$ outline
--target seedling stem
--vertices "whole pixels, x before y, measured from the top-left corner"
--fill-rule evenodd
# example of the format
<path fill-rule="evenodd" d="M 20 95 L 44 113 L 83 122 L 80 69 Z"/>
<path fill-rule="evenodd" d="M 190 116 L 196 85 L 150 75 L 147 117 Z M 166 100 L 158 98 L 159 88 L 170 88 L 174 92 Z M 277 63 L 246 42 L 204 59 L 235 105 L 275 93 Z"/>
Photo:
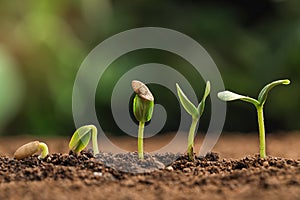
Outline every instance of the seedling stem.
<path fill-rule="evenodd" d="M 265 138 L 265 131 L 264 120 L 263 109 L 263 105 L 261 106 L 256 106 L 257 110 L 258 121 L 259 129 L 260 146 L 260 156 L 263 158 L 267 157 L 266 156 Z"/>
<path fill-rule="evenodd" d="M 143 142 L 144 128 L 145 122 L 139 122 L 138 137 L 138 155 L 140 159 L 144 159 L 143 148 Z"/>
<path fill-rule="evenodd" d="M 92 130 L 92 143 L 93 147 L 94 155 L 99 154 L 98 144 L 97 137 L 97 128 L 95 126 L 91 125 L 90 127 Z"/>
<path fill-rule="evenodd" d="M 199 119 L 200 118 L 193 118 L 192 121 L 189 132 L 188 139 L 188 150 L 187 148 L 189 159 L 192 160 L 194 159 L 194 149 L 193 151 L 194 147 L 194 140 L 196 129 Z"/>

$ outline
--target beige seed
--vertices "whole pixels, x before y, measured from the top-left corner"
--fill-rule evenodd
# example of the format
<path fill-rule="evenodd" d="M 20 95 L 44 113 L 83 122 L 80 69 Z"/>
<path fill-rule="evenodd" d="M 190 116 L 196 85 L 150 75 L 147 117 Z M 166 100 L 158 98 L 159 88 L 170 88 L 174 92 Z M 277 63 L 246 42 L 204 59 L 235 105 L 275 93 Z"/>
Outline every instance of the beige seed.
<path fill-rule="evenodd" d="M 14 154 L 14 158 L 19 159 L 17 160 L 23 159 L 32 155 L 38 151 L 39 149 L 39 141 L 32 141 L 34 142 L 30 142 L 26 144 L 25 144 L 19 148 L 18 148 Z"/>
<path fill-rule="evenodd" d="M 150 101 L 154 101 L 154 98 L 148 87 L 143 83 L 141 81 L 133 80 L 132 83 L 132 87 L 135 93 L 137 93 L 139 96 L 140 97 L 146 100 Z"/>

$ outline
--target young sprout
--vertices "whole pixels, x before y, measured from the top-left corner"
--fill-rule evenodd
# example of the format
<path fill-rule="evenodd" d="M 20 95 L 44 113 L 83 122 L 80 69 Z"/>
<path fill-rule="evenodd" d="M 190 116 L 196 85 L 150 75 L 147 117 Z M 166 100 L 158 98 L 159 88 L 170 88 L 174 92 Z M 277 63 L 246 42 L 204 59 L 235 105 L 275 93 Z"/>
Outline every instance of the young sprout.
<path fill-rule="evenodd" d="M 79 128 L 75 131 L 69 143 L 69 149 L 77 153 L 81 152 L 84 148 L 85 149 L 89 142 L 92 135 L 93 152 L 95 156 L 97 154 L 99 153 L 97 139 L 97 128 L 93 125 L 87 125 Z"/>
<path fill-rule="evenodd" d="M 205 103 L 206 99 L 210 92 L 210 83 L 211 82 L 207 81 L 205 91 L 202 99 L 197 108 L 196 108 L 186 96 L 181 89 L 177 83 L 176 82 L 177 91 L 180 101 L 185 110 L 192 116 L 192 123 L 190 127 L 188 138 L 188 146 L 187 151 L 190 162 L 194 160 L 194 140 L 197 124 L 199 120 L 203 113 L 205 107 Z"/>
<path fill-rule="evenodd" d="M 139 122 L 138 137 L 138 155 L 139 159 L 144 159 L 143 148 L 143 138 L 145 122 L 147 122 L 151 120 L 153 112 L 154 104 L 154 98 L 152 94 L 148 88 L 145 84 L 139 81 L 133 79 L 132 83 L 132 87 L 134 91 L 136 94 L 133 101 L 133 113 L 135 117 Z"/>
<path fill-rule="evenodd" d="M 14 158 L 15 158 L 19 160 L 23 159 L 32 155 L 40 150 L 41 150 L 41 155 L 37 158 L 42 159 L 43 159 L 49 154 L 47 145 L 45 143 L 37 141 L 32 141 L 34 142 L 30 142 L 26 144 L 25 144 L 19 148 L 18 148 L 14 154 Z"/>
<path fill-rule="evenodd" d="M 263 109 L 264 104 L 267 98 L 268 92 L 274 87 L 282 84 L 287 85 L 291 82 L 287 79 L 284 80 L 278 80 L 271 83 L 265 86 L 260 92 L 258 96 L 258 100 L 247 96 L 240 95 L 229 91 L 218 92 L 218 96 L 221 100 L 226 101 L 240 100 L 245 101 L 251 103 L 255 106 L 257 110 L 258 122 L 259 130 L 260 150 L 260 157 L 265 159 L 266 155 L 265 134 L 264 120 Z"/>

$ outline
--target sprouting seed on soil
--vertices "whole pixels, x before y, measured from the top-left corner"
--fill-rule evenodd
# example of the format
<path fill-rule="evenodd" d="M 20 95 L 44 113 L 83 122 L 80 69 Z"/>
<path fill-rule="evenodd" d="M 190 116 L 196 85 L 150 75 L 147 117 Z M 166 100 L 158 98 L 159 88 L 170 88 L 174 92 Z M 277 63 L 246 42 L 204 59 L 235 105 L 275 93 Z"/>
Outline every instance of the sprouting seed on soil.
<path fill-rule="evenodd" d="M 19 160 L 23 159 L 30 156 L 34 154 L 40 150 L 41 150 L 41 155 L 37 158 L 42 159 L 43 159 L 49 154 L 48 147 L 45 143 L 37 141 L 32 141 L 34 142 L 30 142 L 26 144 L 25 144 L 19 148 L 18 148 L 14 154 L 14 158 L 18 159 Z"/>
<path fill-rule="evenodd" d="M 197 124 L 199 120 L 203 113 L 205 106 L 205 102 L 207 97 L 210 93 L 210 83 L 211 82 L 207 81 L 205 91 L 202 99 L 197 108 L 196 108 L 183 92 L 178 84 L 176 82 L 177 91 L 179 98 L 180 101 L 185 110 L 192 116 L 192 121 L 189 132 L 188 139 L 188 147 L 187 151 L 189 159 L 189 160 L 193 161 L 194 159 L 194 140 Z"/>
<path fill-rule="evenodd" d="M 278 80 L 270 83 L 263 88 L 260 92 L 258 96 L 258 100 L 250 97 L 237 94 L 230 91 L 226 91 L 220 92 L 219 91 L 218 96 L 221 100 L 226 101 L 240 100 L 252 103 L 256 108 L 257 110 L 258 121 L 259 131 L 260 151 L 260 157 L 265 159 L 266 155 L 265 134 L 264 118 L 263 111 L 263 107 L 265 102 L 267 98 L 268 92 L 274 87 L 282 84 L 287 85 L 291 82 L 287 79 L 284 80 Z"/>
<path fill-rule="evenodd" d="M 98 154 L 99 152 L 98 148 L 97 135 L 97 128 L 93 125 L 86 125 L 77 129 L 74 133 L 69 143 L 69 149 L 77 153 L 81 152 L 84 148 L 85 149 L 89 142 L 92 135 L 92 139 L 93 151 L 94 155 Z"/>
<path fill-rule="evenodd" d="M 151 120 L 153 112 L 154 104 L 154 98 L 152 94 L 148 88 L 145 84 L 139 81 L 133 79 L 132 83 L 132 87 L 134 91 L 136 94 L 133 101 L 133 113 L 137 121 L 139 121 L 138 138 L 138 155 L 139 159 L 144 159 L 143 146 L 143 139 L 145 122 L 147 122 Z"/>

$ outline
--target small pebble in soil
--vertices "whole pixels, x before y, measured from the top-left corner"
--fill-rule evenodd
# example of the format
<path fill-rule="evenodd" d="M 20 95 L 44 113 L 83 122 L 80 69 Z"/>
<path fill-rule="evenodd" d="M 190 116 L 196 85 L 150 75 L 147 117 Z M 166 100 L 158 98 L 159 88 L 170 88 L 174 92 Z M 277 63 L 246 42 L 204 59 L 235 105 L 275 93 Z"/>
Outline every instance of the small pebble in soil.
<path fill-rule="evenodd" d="M 94 172 L 93 175 L 96 176 L 101 176 L 99 177 L 103 176 L 103 173 L 101 172 Z"/>
<path fill-rule="evenodd" d="M 173 171 L 174 170 L 172 166 L 167 166 L 165 169 L 168 171 Z"/>
<path fill-rule="evenodd" d="M 184 168 L 183 171 L 185 173 L 190 173 L 191 171 L 191 169 L 189 168 Z"/>

